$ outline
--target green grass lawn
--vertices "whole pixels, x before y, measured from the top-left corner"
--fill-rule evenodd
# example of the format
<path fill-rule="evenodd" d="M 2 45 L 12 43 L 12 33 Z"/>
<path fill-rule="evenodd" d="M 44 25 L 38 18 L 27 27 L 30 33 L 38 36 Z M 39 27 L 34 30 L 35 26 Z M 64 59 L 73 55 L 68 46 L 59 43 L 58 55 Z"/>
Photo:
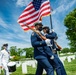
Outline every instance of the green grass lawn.
<path fill-rule="evenodd" d="M 76 75 L 76 59 L 74 60 L 71 61 L 73 62 L 69 62 L 65 61 L 64 64 L 67 74 L 68 75 Z M 36 68 L 31 68 L 33 67 L 28 66 L 28 74 L 24 74 L 27 75 L 35 75 Z M 20 67 L 18 67 L 16 71 L 11 74 L 12 75 L 23 75 L 22 72 L 22 68 Z M 2 74 L 0 74 L 0 75 L 4 75 Z M 3 72 L 2 71 L 2 73 L 3 73 Z"/>
<path fill-rule="evenodd" d="M 68 75 L 76 75 L 76 59 L 74 60 L 71 61 L 73 62 L 69 62 L 65 61 L 65 67 L 67 74 Z"/>

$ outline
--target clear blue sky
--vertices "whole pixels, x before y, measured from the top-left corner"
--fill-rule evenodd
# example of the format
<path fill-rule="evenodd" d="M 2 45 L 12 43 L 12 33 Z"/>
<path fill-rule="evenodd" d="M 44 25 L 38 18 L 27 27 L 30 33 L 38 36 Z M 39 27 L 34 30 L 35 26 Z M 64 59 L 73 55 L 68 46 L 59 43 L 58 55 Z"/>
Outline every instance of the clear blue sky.
<path fill-rule="evenodd" d="M 31 47 L 30 37 L 31 33 L 31 31 L 27 32 L 24 32 L 20 26 L 17 22 L 18 18 L 21 14 L 24 9 L 28 4 L 28 3 L 32 1 L 33 0 L 1 0 L 0 3 L 0 47 L 3 45 L 1 44 L 8 43 L 10 48 L 10 46 L 17 46 L 18 48 L 22 48 Z M 66 27 L 64 25 L 64 20 L 65 16 L 75 8 L 76 8 L 76 0 L 50 0 L 51 6 L 53 9 L 52 15 L 52 19 L 53 27 L 55 31 L 58 35 L 58 39 L 57 41 L 64 49 L 64 47 L 68 47 L 68 44 L 69 40 L 68 42 L 67 37 L 65 33 L 66 31 Z M 50 28 L 50 22 L 49 17 L 44 17 L 46 18 L 43 18 L 42 22 L 43 24 L 49 26 Z"/>

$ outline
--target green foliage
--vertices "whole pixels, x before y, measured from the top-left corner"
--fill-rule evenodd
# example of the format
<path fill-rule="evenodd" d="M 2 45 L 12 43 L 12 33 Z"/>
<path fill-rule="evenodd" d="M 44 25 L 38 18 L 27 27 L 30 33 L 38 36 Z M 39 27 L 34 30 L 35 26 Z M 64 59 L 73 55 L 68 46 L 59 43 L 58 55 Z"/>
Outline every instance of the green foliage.
<path fill-rule="evenodd" d="M 74 48 L 70 48 L 70 52 L 72 53 L 76 52 L 76 49 Z"/>
<path fill-rule="evenodd" d="M 62 53 L 66 53 L 70 52 L 69 48 L 62 48 L 64 49 L 60 52 Z"/>
<path fill-rule="evenodd" d="M 21 60 L 19 59 L 23 56 L 21 56 L 23 52 L 24 51 L 20 48 L 16 49 L 18 48 L 16 46 L 12 46 L 11 48 L 10 46 L 10 55 L 13 56 L 14 54 L 15 58 L 10 60 L 16 61 Z"/>
<path fill-rule="evenodd" d="M 17 55 L 20 56 L 22 55 L 24 51 L 22 50 L 24 49 L 18 48 L 17 51 Z"/>
<path fill-rule="evenodd" d="M 13 59 L 9 59 L 12 61 L 19 61 L 20 59 L 20 57 L 19 56 L 15 56 Z"/>
<path fill-rule="evenodd" d="M 72 72 L 74 72 L 76 69 L 76 60 L 72 60 L 72 62 L 65 61 L 66 70 Z M 69 66 L 69 67 L 68 68 L 68 66 Z"/>
<path fill-rule="evenodd" d="M 30 58 L 32 59 L 33 57 L 33 48 L 32 47 L 28 48 L 23 48 L 25 49 L 18 48 L 18 50 L 16 46 L 12 46 L 11 48 L 10 46 L 10 55 L 13 56 L 13 55 L 17 56 L 21 58 Z M 23 52 L 24 53 L 25 53 L 27 54 L 23 56 L 25 57 L 22 57 Z M 17 57 L 17 59 L 18 59 L 18 58 Z"/>
<path fill-rule="evenodd" d="M 76 49 L 76 9 L 75 9 L 67 15 L 64 20 L 64 23 L 67 28 L 66 35 L 67 35 L 67 39 L 71 42 L 69 44 L 73 50 Z"/>
<path fill-rule="evenodd" d="M 25 48 L 22 50 L 26 51 L 26 58 L 33 58 L 33 48 L 32 47 L 30 48 Z"/>
<path fill-rule="evenodd" d="M 16 46 L 12 46 L 11 48 L 10 46 L 10 55 L 12 55 L 10 56 L 17 55 L 17 50 Z"/>
<path fill-rule="evenodd" d="M 16 46 L 12 46 L 11 48 L 10 46 L 10 53 L 12 57 L 12 55 L 21 56 L 24 51 L 22 50 L 24 49 L 18 48 L 18 50 Z"/>

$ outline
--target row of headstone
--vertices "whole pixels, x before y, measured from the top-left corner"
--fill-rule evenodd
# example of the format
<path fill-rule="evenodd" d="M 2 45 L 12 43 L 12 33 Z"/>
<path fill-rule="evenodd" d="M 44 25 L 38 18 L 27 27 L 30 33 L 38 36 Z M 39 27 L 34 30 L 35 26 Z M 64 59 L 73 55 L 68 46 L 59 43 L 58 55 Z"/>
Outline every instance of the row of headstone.
<path fill-rule="evenodd" d="M 67 59 L 68 62 L 70 62 L 75 59 L 75 55 L 70 55 L 72 56 L 68 56 L 60 57 L 60 59 L 64 65 L 64 61 Z"/>
<path fill-rule="evenodd" d="M 59 57 L 62 63 L 64 64 L 64 60 L 65 61 L 67 57 L 65 56 L 63 57 Z"/>
<path fill-rule="evenodd" d="M 21 64 L 22 66 L 22 72 L 23 74 L 27 74 L 27 66 L 33 66 L 31 67 L 36 68 L 37 62 L 36 60 L 28 60 L 30 61 L 26 61 L 22 63 L 23 62 L 17 61 L 16 63 L 16 67 L 20 67 Z M 64 65 L 64 61 L 67 59 L 68 62 L 70 62 L 75 59 L 75 55 L 71 55 L 73 56 L 68 56 L 60 57 L 60 59 Z M 44 69 L 43 73 L 45 74 L 46 72 Z M 1 68 L 0 70 L 0 75 L 1 73 Z"/>
<path fill-rule="evenodd" d="M 26 61 L 23 63 L 22 64 L 22 72 L 23 74 L 27 74 L 28 73 L 27 70 L 27 66 L 33 66 L 31 67 L 36 68 L 37 61 L 35 60 L 29 60 L 31 61 Z M 71 55 L 73 56 L 68 56 L 60 57 L 60 59 L 64 65 L 64 62 L 67 58 L 68 62 L 71 62 L 72 58 L 74 60 L 75 59 L 75 55 Z M 46 74 L 46 71 L 44 69 L 43 73 Z"/>
<path fill-rule="evenodd" d="M 68 62 L 70 62 L 75 59 L 75 55 L 71 55 L 73 56 L 68 56 L 67 58 Z"/>

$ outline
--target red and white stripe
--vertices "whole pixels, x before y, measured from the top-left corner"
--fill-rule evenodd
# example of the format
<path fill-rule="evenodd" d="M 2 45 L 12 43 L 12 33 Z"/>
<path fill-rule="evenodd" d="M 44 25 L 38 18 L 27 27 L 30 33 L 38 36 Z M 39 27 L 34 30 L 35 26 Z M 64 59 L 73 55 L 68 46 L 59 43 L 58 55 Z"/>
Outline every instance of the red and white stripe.
<path fill-rule="evenodd" d="M 44 2 L 40 5 L 42 6 L 40 8 L 37 12 L 35 9 L 32 3 L 32 2 L 25 8 L 23 12 L 20 16 L 18 20 L 18 22 L 21 26 L 24 31 L 26 31 L 30 29 L 25 26 L 28 25 L 32 27 L 33 29 L 34 27 L 34 23 L 39 21 L 40 19 L 41 21 L 41 18 L 50 14 L 50 4 L 49 0 Z"/>

